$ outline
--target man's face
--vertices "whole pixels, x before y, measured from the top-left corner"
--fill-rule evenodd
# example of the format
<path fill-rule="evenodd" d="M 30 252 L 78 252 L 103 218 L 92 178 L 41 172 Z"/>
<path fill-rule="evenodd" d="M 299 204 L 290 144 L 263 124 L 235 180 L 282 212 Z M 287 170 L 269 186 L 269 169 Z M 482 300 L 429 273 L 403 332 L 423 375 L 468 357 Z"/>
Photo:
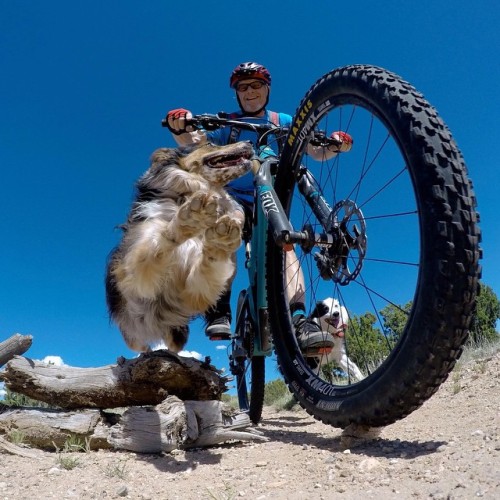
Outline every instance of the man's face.
<path fill-rule="evenodd" d="M 255 113 L 264 108 L 266 104 L 269 92 L 269 88 L 267 84 L 261 80 L 257 79 L 250 79 L 240 80 L 236 86 L 236 91 L 238 95 L 241 106 L 245 112 L 251 113 Z"/>

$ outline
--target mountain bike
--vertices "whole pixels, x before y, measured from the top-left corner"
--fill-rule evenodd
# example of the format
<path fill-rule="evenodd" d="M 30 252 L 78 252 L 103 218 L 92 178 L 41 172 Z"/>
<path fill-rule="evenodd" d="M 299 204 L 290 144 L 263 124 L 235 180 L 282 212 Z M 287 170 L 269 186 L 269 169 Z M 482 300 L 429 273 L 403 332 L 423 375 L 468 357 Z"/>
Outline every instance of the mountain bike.
<path fill-rule="evenodd" d="M 266 357 L 275 352 L 279 370 L 296 400 L 309 413 L 326 424 L 344 428 L 352 423 L 374 426 L 385 426 L 408 415 L 426 401 L 444 381 L 461 354 L 473 317 L 480 276 L 480 234 L 475 196 L 461 152 L 439 114 L 412 85 L 385 69 L 366 65 L 354 65 L 335 69 L 318 79 L 303 98 L 288 129 L 271 124 L 256 125 L 219 115 L 197 115 L 191 125 L 208 130 L 224 126 L 252 129 L 259 135 L 258 147 L 274 139 L 281 145 L 279 157 L 260 157 L 255 177 L 255 208 L 249 219 L 244 237 L 249 286 L 239 294 L 234 332 L 229 349 L 230 369 L 235 376 L 240 408 L 249 412 L 252 422 L 259 422 L 263 408 Z M 346 354 L 357 364 L 364 376 L 357 380 L 338 370 L 325 354 L 302 352 L 297 341 L 290 307 L 291 287 L 298 285 L 293 273 L 302 273 L 303 292 L 308 310 L 326 297 L 334 297 L 349 311 L 349 323 L 343 342 Z M 342 129 L 355 139 L 352 150 L 328 160 L 313 160 L 306 149 L 335 145 L 329 134 Z"/>

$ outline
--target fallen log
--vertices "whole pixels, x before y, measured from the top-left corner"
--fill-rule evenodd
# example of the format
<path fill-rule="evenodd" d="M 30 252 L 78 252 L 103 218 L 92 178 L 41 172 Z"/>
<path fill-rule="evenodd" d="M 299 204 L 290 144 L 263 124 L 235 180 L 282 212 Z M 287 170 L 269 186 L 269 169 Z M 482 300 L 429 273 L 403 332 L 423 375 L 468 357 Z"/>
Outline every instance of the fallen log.
<path fill-rule="evenodd" d="M 69 440 L 91 450 L 113 448 L 142 453 L 151 453 L 170 452 L 176 449 L 211 446 L 230 441 L 267 440 L 261 433 L 252 427 L 248 415 L 236 412 L 220 401 L 182 401 L 174 396 L 168 396 L 165 401 L 154 407 L 132 407 L 118 411 L 89 409 L 70 412 L 52 409 L 30 408 L 11 408 L 0 405 L 0 433 L 8 434 L 16 431 L 23 439 L 23 443 L 37 448 L 50 449 L 62 449 Z"/>
<path fill-rule="evenodd" d="M 184 449 L 211 446 L 230 441 L 267 440 L 259 431 L 251 427 L 251 423 L 248 415 L 236 412 L 220 401 L 181 401 L 175 397 L 169 397 L 161 404 L 154 408 L 131 408 L 126 410 L 119 423 L 112 427 L 108 440 L 115 448 L 146 453 L 171 452 L 175 449 Z"/>
<path fill-rule="evenodd" d="M 221 376 L 219 371 L 208 363 L 191 358 L 182 357 L 165 350 L 142 354 L 131 361 L 121 357 L 117 364 L 94 368 L 77 368 L 69 366 L 56 366 L 18 356 L 9 361 L 0 376 L 9 390 L 23 394 L 33 399 L 66 409 L 89 408 L 109 408 L 144 405 L 158 405 L 169 395 L 175 395 L 183 400 L 220 400 L 221 396 L 227 389 L 227 378 Z"/>
<path fill-rule="evenodd" d="M 31 347 L 33 339 L 31 335 L 22 335 L 18 333 L 12 336 L 6 340 L 0 343 L 0 367 L 6 363 L 16 355 L 22 355 Z"/>
<path fill-rule="evenodd" d="M 94 368 L 79 368 L 68 366 L 56 366 L 16 355 L 8 361 L 0 378 L 10 390 L 48 404 L 51 408 L 12 407 L 0 404 L 0 435 L 21 437 L 23 444 L 42 449 L 63 449 L 68 442 L 78 442 L 87 449 L 120 449 L 143 453 L 169 452 L 178 449 L 211 446 L 230 441 L 266 440 L 261 433 L 254 429 L 247 414 L 234 411 L 219 400 L 227 388 L 228 378 L 210 364 L 209 359 L 204 362 L 179 356 L 168 351 L 163 350 L 142 354 L 131 361 L 121 357 L 116 364 Z M 21 454 L 26 451 L 1 438 L 0 448 L 7 452 Z"/>

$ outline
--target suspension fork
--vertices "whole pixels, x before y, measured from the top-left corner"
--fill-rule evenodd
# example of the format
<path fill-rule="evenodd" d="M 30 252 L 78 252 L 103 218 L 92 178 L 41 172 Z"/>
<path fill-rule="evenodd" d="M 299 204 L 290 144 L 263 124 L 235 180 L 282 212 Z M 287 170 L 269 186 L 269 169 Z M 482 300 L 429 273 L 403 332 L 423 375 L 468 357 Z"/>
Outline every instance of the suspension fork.
<path fill-rule="evenodd" d="M 332 210 L 324 198 L 312 174 L 305 167 L 299 170 L 297 185 L 299 190 L 304 197 L 326 233 L 314 233 L 310 228 L 305 228 L 301 231 L 295 231 L 291 225 L 289 220 L 273 187 L 273 174 L 276 170 L 278 162 L 275 158 L 269 158 L 264 161 L 254 178 L 258 198 L 264 215 L 268 222 L 275 243 L 286 251 L 292 250 L 293 244 L 297 243 L 306 251 L 317 245 L 320 246 L 325 245 L 329 246 L 338 241 L 337 231 L 338 227 L 337 222 L 332 217 Z"/>
<path fill-rule="evenodd" d="M 276 244 L 285 250 L 292 250 L 292 240 L 295 233 L 287 217 L 273 186 L 273 175 L 277 169 L 278 161 L 274 158 L 267 158 L 261 165 L 254 177 L 254 182 L 258 199 L 263 214 L 268 222 L 271 233 Z"/>

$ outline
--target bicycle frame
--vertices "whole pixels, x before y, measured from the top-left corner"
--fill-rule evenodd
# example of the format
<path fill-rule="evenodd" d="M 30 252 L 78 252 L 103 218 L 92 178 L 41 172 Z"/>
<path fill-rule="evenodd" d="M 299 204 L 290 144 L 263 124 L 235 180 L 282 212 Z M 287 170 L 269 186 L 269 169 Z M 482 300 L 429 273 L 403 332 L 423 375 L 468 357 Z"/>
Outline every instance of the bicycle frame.
<path fill-rule="evenodd" d="M 270 213 L 273 222 L 278 221 L 278 236 L 283 228 L 290 229 L 290 225 L 276 196 L 273 186 L 272 171 L 277 165 L 277 160 L 273 158 L 266 158 L 261 164 L 254 178 L 256 190 L 251 237 L 246 243 L 245 248 L 246 259 L 245 266 L 248 272 L 249 286 L 246 292 L 244 308 L 245 306 L 251 319 L 255 336 L 253 346 L 253 352 L 247 354 L 251 356 L 269 356 L 272 352 L 271 334 L 269 325 L 266 289 L 266 249 L 268 234 Z"/>
<path fill-rule="evenodd" d="M 274 238 L 275 243 L 286 251 L 292 250 L 294 242 L 309 248 L 316 245 L 331 245 L 335 238 L 330 234 L 320 234 L 294 230 L 289 221 L 273 187 L 273 176 L 276 171 L 279 161 L 273 157 L 263 160 L 254 178 L 254 184 L 256 189 L 251 241 L 246 242 L 246 261 L 245 265 L 248 270 L 249 280 L 249 286 L 246 292 L 246 305 L 247 309 L 253 324 L 255 334 L 253 351 L 249 356 L 269 356 L 272 351 L 272 345 L 268 315 L 268 307 L 266 291 L 266 249 L 268 233 Z M 311 207 L 325 227 L 334 223 L 330 219 L 331 209 L 320 193 L 314 179 L 310 173 L 304 169 L 299 184 L 299 188 Z"/>

